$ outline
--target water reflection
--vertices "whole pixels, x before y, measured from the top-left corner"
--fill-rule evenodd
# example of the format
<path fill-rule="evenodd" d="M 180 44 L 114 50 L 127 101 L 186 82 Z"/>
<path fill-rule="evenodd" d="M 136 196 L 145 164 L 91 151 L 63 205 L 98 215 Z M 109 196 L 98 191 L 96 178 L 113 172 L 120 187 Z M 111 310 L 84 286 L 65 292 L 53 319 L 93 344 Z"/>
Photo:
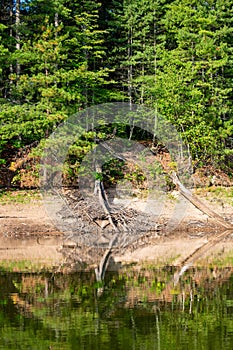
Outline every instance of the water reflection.
<path fill-rule="evenodd" d="M 233 338 L 233 269 L 193 269 L 184 274 L 177 285 L 171 283 L 174 272 L 173 268 L 168 267 L 158 270 L 152 268 L 138 271 L 128 270 L 121 274 L 107 273 L 103 294 L 98 298 L 97 290 L 100 286 L 96 284 L 94 274 L 82 273 L 70 275 L 24 274 L 2 273 L 0 277 L 0 349 L 141 349 L 154 349 L 158 350 L 167 349 L 221 349 L 232 350 Z"/>

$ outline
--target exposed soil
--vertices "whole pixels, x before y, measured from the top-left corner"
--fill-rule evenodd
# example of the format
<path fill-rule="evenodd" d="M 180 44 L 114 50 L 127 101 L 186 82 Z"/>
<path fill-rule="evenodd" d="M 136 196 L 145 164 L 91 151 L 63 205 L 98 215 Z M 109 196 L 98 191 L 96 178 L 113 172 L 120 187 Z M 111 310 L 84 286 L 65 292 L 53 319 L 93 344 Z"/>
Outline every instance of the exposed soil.
<path fill-rule="evenodd" d="M 75 241 L 70 237 L 62 233 L 54 226 L 46 212 L 42 201 L 36 201 L 29 204 L 0 204 L 0 248 L 1 252 L 0 261 L 0 266 L 8 266 L 11 262 L 25 261 L 24 269 L 30 268 L 31 264 L 34 263 L 47 269 L 69 270 L 78 266 L 76 263 L 76 259 L 83 262 L 81 255 L 82 247 L 77 248 Z M 169 208 L 165 211 L 160 219 L 160 229 L 148 234 L 143 238 L 123 251 L 117 251 L 114 257 L 115 262 L 120 264 L 131 263 L 142 263 L 146 261 L 158 265 L 179 265 L 190 255 L 207 242 L 218 236 L 224 229 L 216 226 L 212 220 L 191 205 L 189 205 L 183 219 L 175 230 L 166 231 L 166 222 L 169 215 Z M 195 263 L 203 264 L 217 262 L 221 261 L 223 265 L 228 265 L 233 266 L 233 231 L 229 230 L 221 238 L 216 240 L 212 246 L 195 259 Z M 206 203 L 219 214 L 225 217 L 229 222 L 233 222 L 233 207 L 225 201 L 216 197 L 212 194 L 205 192 L 204 196 Z M 98 248 L 96 257 L 93 256 L 92 265 L 98 262 Z M 91 254 L 93 255 L 93 248 Z"/>
<path fill-rule="evenodd" d="M 28 267 L 32 264 L 41 267 L 45 266 L 48 267 L 58 266 L 61 262 L 63 258 L 62 254 L 58 250 L 59 245 L 61 246 L 63 238 L 62 233 L 56 230 L 52 223 L 46 214 L 42 203 L 38 202 L 34 202 L 29 204 L 8 204 L 0 206 L 0 244 L 1 256 L 0 261 L 7 266 L 9 262 L 16 261 L 23 261 L 28 262 Z M 46 243 L 40 242 L 40 239 L 46 241 Z"/>

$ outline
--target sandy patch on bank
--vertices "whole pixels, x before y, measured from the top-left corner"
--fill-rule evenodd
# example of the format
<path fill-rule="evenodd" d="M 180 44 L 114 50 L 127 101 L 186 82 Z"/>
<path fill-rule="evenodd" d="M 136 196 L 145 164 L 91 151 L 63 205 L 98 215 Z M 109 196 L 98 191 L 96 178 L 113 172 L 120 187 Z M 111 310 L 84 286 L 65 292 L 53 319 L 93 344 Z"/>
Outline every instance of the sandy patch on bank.
<path fill-rule="evenodd" d="M 38 266 L 52 268 L 59 265 L 63 261 L 63 256 L 58 248 L 61 246 L 63 237 L 62 233 L 55 228 L 47 215 L 42 203 L 38 202 L 27 204 L 10 204 L 0 205 L 0 265 L 2 261 L 7 266 L 9 262 L 16 261 L 23 261 L 25 266 L 30 266 L 32 263 Z M 42 243 L 39 241 L 42 237 L 46 243 Z"/>
<path fill-rule="evenodd" d="M 65 235 L 57 230 L 46 213 L 42 202 L 38 201 L 27 204 L 10 204 L 0 205 L 0 266 L 2 262 L 19 261 L 25 261 L 38 263 L 47 268 L 51 268 L 62 266 L 66 259 L 62 250 L 63 245 L 68 245 Z M 217 227 L 211 220 L 192 205 L 188 205 L 184 217 L 175 231 L 166 232 L 166 228 L 155 236 L 152 241 L 145 244 L 123 254 L 118 253 L 114 258 L 115 262 L 127 263 L 148 261 L 151 263 L 162 265 L 176 265 L 181 263 L 190 255 L 209 240 L 225 229 Z M 223 260 L 227 264 L 233 266 L 233 231 L 229 233 L 200 257 L 197 261 L 201 262 Z M 217 201 L 208 201 L 209 205 L 219 214 L 224 216 L 230 223 L 233 219 L 233 208 L 231 205 Z M 70 245 L 70 254 L 74 248 L 71 240 Z M 166 221 L 166 211 L 163 216 L 162 220 Z"/>

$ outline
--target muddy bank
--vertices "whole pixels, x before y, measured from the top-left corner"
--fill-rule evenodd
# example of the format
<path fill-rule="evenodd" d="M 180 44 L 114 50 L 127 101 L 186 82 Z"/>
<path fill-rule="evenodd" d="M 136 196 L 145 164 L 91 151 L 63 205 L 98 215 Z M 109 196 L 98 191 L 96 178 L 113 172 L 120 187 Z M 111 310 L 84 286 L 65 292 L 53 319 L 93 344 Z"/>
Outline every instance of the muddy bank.
<path fill-rule="evenodd" d="M 7 269 L 27 271 L 37 271 L 43 269 L 51 271 L 58 271 L 69 272 L 83 268 L 85 265 L 76 264 L 79 259 L 76 259 L 77 253 L 76 248 L 72 241 L 68 240 L 61 235 L 46 234 L 46 236 L 36 235 L 18 239 L 12 238 L 0 237 L 0 249 L 1 253 L 0 262 L 0 268 Z M 135 263 L 139 265 L 147 264 L 154 265 L 158 267 L 168 265 L 179 266 L 190 256 L 210 241 L 213 236 L 210 233 L 201 237 L 197 236 L 191 236 L 183 234 L 178 236 L 174 233 L 172 237 L 159 237 L 150 244 L 140 247 L 131 252 L 129 251 L 121 255 L 119 251 L 114 257 L 114 261 L 110 265 L 110 269 L 115 270 L 124 265 Z M 229 233 L 222 241 L 211 247 L 199 257 L 195 258 L 194 264 L 203 267 L 213 264 L 217 264 L 222 267 L 233 267 L 233 233 Z M 97 249 L 95 261 L 88 267 L 92 268 L 99 262 Z"/>
<path fill-rule="evenodd" d="M 42 269 L 60 271 L 67 271 L 78 267 L 75 260 L 78 256 L 78 261 L 86 260 L 79 257 L 82 252 L 82 247 L 78 247 L 72 236 L 65 235 L 56 228 L 51 221 L 46 212 L 41 201 L 35 201 L 28 204 L 10 204 L 0 205 L 0 266 L 5 269 L 28 270 Z M 147 239 L 143 239 L 130 249 L 126 249 L 122 253 L 119 249 L 114 256 L 114 260 L 117 266 L 133 263 L 143 264 L 146 262 L 157 266 L 172 265 L 180 265 L 189 256 L 196 252 L 201 247 L 216 238 L 224 229 L 217 227 L 209 218 L 194 207 L 189 205 L 182 221 L 174 231 L 166 232 L 166 228 L 161 222 L 161 229 L 151 235 L 147 235 Z M 198 265 L 214 264 L 218 264 L 222 266 L 233 266 L 233 232 L 229 231 L 223 235 L 211 245 L 207 245 L 205 250 L 195 257 L 194 263 Z M 222 215 L 230 222 L 233 216 L 232 205 L 216 201 L 209 200 L 209 205 L 213 207 L 218 213 Z M 99 253 L 96 247 L 91 267 L 99 262 L 98 255 Z M 166 212 L 161 221 L 166 222 Z M 114 264 L 110 264 L 110 268 L 115 268 Z"/>

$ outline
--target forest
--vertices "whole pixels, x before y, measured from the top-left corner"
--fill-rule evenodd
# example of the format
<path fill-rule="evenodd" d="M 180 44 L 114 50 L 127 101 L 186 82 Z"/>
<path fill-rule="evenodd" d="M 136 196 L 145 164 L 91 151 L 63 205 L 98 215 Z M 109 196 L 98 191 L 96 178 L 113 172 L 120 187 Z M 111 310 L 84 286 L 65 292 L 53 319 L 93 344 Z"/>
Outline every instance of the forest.
<path fill-rule="evenodd" d="M 59 124 L 75 113 L 91 106 L 112 102 L 123 102 L 146 106 L 167 118 L 178 130 L 191 153 L 194 170 L 206 166 L 221 170 L 231 175 L 233 162 L 233 67 L 233 0 L 72 0 L 1 0 L 0 9 L 0 180 L 0 186 L 36 187 L 38 183 L 38 165 L 44 142 Z M 88 151 L 91 140 L 87 138 L 83 144 L 77 144 L 74 153 L 78 159 L 81 153 Z M 71 170 L 70 177 L 74 176 Z"/>

